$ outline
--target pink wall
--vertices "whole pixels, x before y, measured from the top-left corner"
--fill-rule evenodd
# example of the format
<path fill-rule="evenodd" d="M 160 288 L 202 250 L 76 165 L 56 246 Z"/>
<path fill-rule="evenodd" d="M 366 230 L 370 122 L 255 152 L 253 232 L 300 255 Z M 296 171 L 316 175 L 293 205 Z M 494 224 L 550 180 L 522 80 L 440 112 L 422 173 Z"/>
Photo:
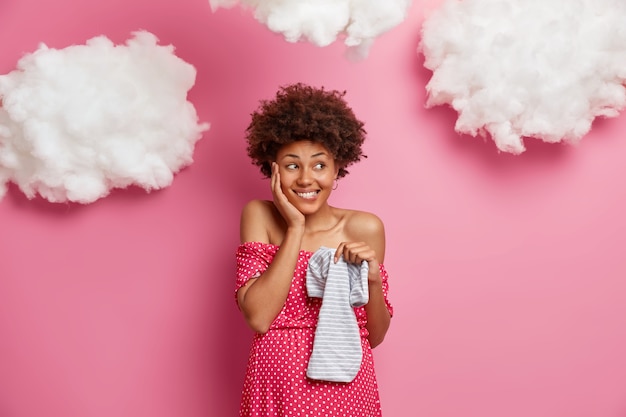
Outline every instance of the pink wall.
<path fill-rule="evenodd" d="M 201 119 L 213 125 L 196 147 L 195 164 L 177 175 L 171 188 L 149 194 L 137 189 L 121 190 L 89 206 L 54 204 L 41 200 L 28 201 L 14 186 L 0 204 L 0 417 L 223 417 L 236 415 L 250 335 L 233 302 L 233 272 L 240 206 L 251 198 L 268 197 L 267 185 L 246 158 L 242 133 L 259 98 L 269 98 L 279 85 L 299 81 L 348 91 L 347 98 L 368 129 L 367 159 L 353 168 L 333 196 L 333 204 L 373 211 L 385 220 L 388 238 L 387 263 L 396 313 L 386 342 L 374 352 L 386 417 L 626 417 L 626 188 L 622 185 L 626 169 L 626 117 L 599 121 L 578 147 L 528 142 L 528 151 L 520 156 L 497 153 L 492 143 L 453 133 L 455 114 L 447 108 L 424 109 L 424 88 L 429 76 L 416 52 L 422 9 L 417 1 L 405 23 L 376 41 L 367 61 L 356 63 L 345 61 L 341 43 L 327 48 L 285 42 L 239 9 L 211 11 L 207 0 L 91 0 L 3 0 L 0 4 L 0 74 L 12 71 L 21 54 L 33 51 L 40 41 L 58 49 L 103 34 L 120 43 L 134 30 L 145 29 L 177 47 L 177 55 L 198 68 L 197 82 L 190 95 Z"/>

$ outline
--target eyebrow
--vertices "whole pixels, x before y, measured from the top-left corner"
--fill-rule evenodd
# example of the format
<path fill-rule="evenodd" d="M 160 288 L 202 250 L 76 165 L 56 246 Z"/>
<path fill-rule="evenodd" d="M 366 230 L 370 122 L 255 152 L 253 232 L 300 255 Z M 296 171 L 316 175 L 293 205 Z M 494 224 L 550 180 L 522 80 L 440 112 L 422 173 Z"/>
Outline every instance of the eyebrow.
<path fill-rule="evenodd" d="M 287 154 L 283 156 L 283 159 L 289 157 L 295 158 L 296 159 L 300 159 L 299 155 L 293 154 Z M 321 152 L 311 155 L 311 158 L 313 158 L 321 156 L 327 156 L 326 152 Z"/>

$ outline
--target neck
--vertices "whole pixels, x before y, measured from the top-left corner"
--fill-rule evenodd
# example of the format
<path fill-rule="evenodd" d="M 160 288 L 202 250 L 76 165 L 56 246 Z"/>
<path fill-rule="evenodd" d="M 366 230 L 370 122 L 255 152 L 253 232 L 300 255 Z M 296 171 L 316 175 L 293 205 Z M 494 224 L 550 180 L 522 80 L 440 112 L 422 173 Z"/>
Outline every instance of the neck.
<path fill-rule="evenodd" d="M 314 213 L 305 216 L 305 232 L 310 233 L 314 233 L 321 230 L 326 230 L 332 227 L 336 222 L 332 207 L 328 205 L 324 205 L 324 206 Z"/>

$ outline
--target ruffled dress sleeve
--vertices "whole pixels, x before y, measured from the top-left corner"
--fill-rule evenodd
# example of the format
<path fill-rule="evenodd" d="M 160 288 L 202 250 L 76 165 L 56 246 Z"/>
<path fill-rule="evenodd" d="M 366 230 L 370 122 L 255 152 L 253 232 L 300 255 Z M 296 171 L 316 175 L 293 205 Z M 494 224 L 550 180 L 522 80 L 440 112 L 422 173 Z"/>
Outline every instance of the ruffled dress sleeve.
<path fill-rule="evenodd" d="M 388 310 L 391 316 L 393 316 L 394 310 L 392 305 L 389 300 L 389 288 L 388 277 L 389 279 L 388 273 L 385 268 L 384 265 L 380 264 L 379 268 L 381 275 L 382 285 L 382 289 L 385 303 Z"/>
<path fill-rule="evenodd" d="M 277 250 L 276 246 L 270 244 L 258 242 L 245 242 L 238 247 L 236 253 L 236 271 L 235 298 L 238 290 L 248 282 L 251 278 L 255 278 L 261 275 L 269 266 L 272 261 Z"/>

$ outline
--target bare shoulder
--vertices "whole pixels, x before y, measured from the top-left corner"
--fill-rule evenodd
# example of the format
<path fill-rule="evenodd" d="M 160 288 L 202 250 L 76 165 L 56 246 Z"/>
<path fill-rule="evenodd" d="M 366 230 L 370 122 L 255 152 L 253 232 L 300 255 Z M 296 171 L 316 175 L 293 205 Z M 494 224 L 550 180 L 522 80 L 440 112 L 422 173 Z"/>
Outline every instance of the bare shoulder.
<path fill-rule="evenodd" d="M 271 201 L 263 200 L 252 200 L 245 204 L 241 212 L 240 225 L 240 238 L 241 242 L 259 242 L 270 243 L 269 236 L 268 226 L 274 222 L 274 206 Z"/>
<path fill-rule="evenodd" d="M 270 213 L 272 209 L 273 204 L 271 201 L 258 199 L 254 199 L 245 204 L 242 210 L 242 215 L 252 214 L 255 215 L 266 213 Z"/>
<path fill-rule="evenodd" d="M 379 235 L 384 235 L 384 225 L 381 219 L 375 214 L 363 211 L 351 210 L 346 210 L 346 231 L 352 238 L 367 237 L 375 237 Z"/>
<path fill-rule="evenodd" d="M 376 252 L 381 262 L 383 261 L 385 250 L 385 231 L 383 221 L 375 214 L 363 211 L 353 210 L 347 210 L 346 214 L 345 233 L 349 240 L 354 241 L 361 241 L 366 243 L 372 247 Z"/>

